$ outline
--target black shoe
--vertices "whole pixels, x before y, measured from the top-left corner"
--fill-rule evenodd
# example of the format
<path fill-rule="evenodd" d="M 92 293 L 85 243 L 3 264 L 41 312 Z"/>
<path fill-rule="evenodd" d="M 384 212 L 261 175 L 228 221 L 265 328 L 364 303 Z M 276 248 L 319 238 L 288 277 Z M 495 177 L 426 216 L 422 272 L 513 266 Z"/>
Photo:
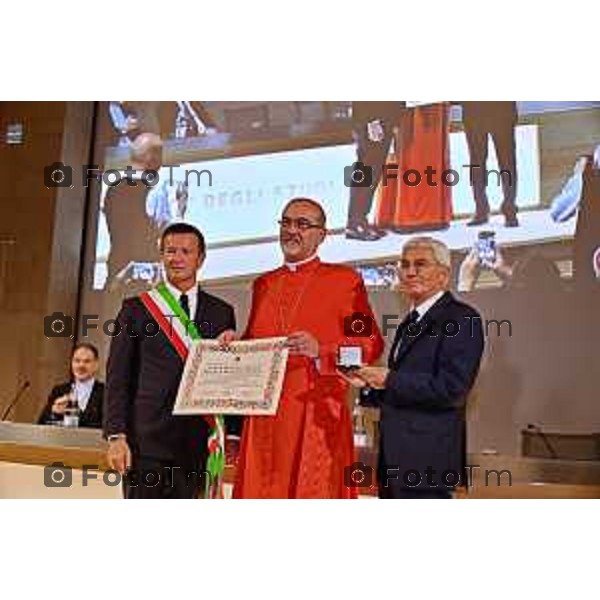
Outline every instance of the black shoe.
<path fill-rule="evenodd" d="M 505 227 L 515 227 L 520 226 L 516 215 L 517 213 L 517 209 L 515 205 L 509 204 L 508 205 L 503 202 L 500 208 L 505 217 Z"/>
<path fill-rule="evenodd" d="M 473 218 L 472 220 L 467 223 L 467 226 L 476 226 L 484 224 L 488 222 L 489 220 L 489 214 L 478 214 L 476 213 Z"/>
<path fill-rule="evenodd" d="M 364 227 L 372 233 L 376 235 L 380 238 L 381 238 L 387 235 L 387 231 L 386 230 L 381 228 L 374 224 L 371 224 L 367 222 L 363 224 Z"/>
<path fill-rule="evenodd" d="M 345 236 L 347 239 L 351 239 L 363 241 L 375 241 L 379 239 L 384 236 L 375 233 L 368 225 L 362 224 L 357 225 L 346 227 Z"/>

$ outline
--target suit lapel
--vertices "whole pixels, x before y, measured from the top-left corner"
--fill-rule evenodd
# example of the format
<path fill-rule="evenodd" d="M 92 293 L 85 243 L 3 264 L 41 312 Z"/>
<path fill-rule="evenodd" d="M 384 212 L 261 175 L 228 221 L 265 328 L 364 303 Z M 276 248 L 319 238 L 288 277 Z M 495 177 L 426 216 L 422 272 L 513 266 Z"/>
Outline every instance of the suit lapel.
<path fill-rule="evenodd" d="M 452 299 L 451 293 L 446 291 L 418 322 L 419 327 L 416 334 L 412 336 L 408 333 L 408 338 L 401 344 L 394 362 L 395 365 L 403 358 L 414 344 L 420 339 L 426 335 L 432 323 L 436 321 L 437 313 L 447 305 Z M 395 350 L 397 343 L 400 343 L 399 332 L 397 332 L 397 338 L 394 343 L 393 350 Z M 440 335 L 439 330 L 436 334 Z"/>
<path fill-rule="evenodd" d="M 201 334 L 202 324 L 205 308 L 206 302 L 204 293 L 198 285 L 197 300 L 197 305 L 195 314 L 193 319 L 199 329 L 199 333 Z"/>
<path fill-rule="evenodd" d="M 398 346 L 400 343 L 402 336 L 402 328 L 398 327 L 396 331 L 394 340 L 391 347 L 388 360 L 388 367 L 391 369 L 397 360 L 396 354 Z"/>
<path fill-rule="evenodd" d="M 430 313 L 433 307 L 413 326 L 416 330 L 415 334 L 411 335 L 410 330 L 407 333 L 407 337 L 400 345 L 396 359 L 397 363 L 404 357 L 411 347 L 415 344 L 417 340 L 424 336 L 427 331 L 431 321 Z"/>

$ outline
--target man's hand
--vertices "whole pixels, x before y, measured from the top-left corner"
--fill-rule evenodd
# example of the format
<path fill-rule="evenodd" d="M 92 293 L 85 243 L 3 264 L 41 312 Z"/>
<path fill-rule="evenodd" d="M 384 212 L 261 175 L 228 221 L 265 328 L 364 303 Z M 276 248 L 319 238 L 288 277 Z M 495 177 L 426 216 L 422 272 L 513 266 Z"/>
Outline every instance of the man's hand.
<path fill-rule="evenodd" d="M 463 261 L 460 266 L 458 276 L 458 291 L 463 292 L 469 292 L 473 290 L 477 279 L 479 275 L 480 267 L 479 253 L 476 248 L 472 248 Z"/>
<path fill-rule="evenodd" d="M 226 347 L 230 345 L 234 341 L 238 340 L 238 334 L 233 330 L 229 329 L 222 332 L 217 338 L 217 339 L 221 346 Z"/>
<path fill-rule="evenodd" d="M 68 403 L 69 403 L 70 399 L 68 395 L 64 395 L 55 400 L 53 404 L 51 409 L 54 414 L 60 415 L 64 415 Z"/>
<path fill-rule="evenodd" d="M 319 355 L 319 342 L 313 335 L 307 332 L 301 331 L 290 334 L 287 339 L 287 345 L 292 355 L 301 355 L 316 359 Z"/>
<path fill-rule="evenodd" d="M 385 367 L 369 366 L 367 367 L 362 367 L 355 372 L 356 376 L 363 380 L 370 388 L 377 389 L 385 389 L 385 382 L 389 372 L 389 369 Z"/>
<path fill-rule="evenodd" d="M 350 370 L 345 372 L 339 369 L 338 368 L 337 372 L 339 376 L 352 386 L 356 388 L 361 388 L 366 387 L 367 383 L 357 374 L 357 370 Z"/>
<path fill-rule="evenodd" d="M 116 470 L 120 475 L 124 475 L 127 470 L 131 467 L 131 453 L 124 434 L 118 438 L 109 441 L 109 444 L 107 454 L 107 458 L 110 468 Z"/>
<path fill-rule="evenodd" d="M 496 249 L 496 257 L 494 262 L 491 267 L 495 274 L 502 279 L 506 281 L 510 280 L 513 274 L 513 270 L 505 261 L 500 248 L 498 246 Z"/>

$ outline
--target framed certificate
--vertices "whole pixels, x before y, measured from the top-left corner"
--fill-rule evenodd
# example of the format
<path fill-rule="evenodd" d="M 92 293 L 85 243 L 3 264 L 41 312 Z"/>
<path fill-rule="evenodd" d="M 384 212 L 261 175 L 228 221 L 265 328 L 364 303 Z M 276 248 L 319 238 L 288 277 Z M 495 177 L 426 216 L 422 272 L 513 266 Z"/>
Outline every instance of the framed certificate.
<path fill-rule="evenodd" d="M 188 356 L 172 414 L 226 414 L 249 415 L 274 415 L 277 411 L 287 362 L 288 350 L 285 337 L 233 342 L 225 349 L 215 340 L 202 340 L 193 347 Z"/>

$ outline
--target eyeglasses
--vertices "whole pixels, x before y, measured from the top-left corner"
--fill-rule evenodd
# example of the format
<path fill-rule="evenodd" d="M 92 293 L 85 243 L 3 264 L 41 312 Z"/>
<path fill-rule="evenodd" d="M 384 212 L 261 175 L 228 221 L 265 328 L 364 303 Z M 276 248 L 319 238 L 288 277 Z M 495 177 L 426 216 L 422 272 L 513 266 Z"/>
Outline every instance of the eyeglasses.
<path fill-rule="evenodd" d="M 437 263 L 420 259 L 414 261 L 402 260 L 397 263 L 398 270 L 404 272 L 410 270 L 411 267 L 414 267 L 415 272 L 419 273 L 431 267 L 436 266 Z"/>
<path fill-rule="evenodd" d="M 294 219 L 288 217 L 284 217 L 278 221 L 281 229 L 290 229 L 295 226 L 298 230 L 303 231 L 307 231 L 311 229 L 323 229 L 323 226 L 320 224 L 314 223 L 307 219 L 303 218 Z"/>

